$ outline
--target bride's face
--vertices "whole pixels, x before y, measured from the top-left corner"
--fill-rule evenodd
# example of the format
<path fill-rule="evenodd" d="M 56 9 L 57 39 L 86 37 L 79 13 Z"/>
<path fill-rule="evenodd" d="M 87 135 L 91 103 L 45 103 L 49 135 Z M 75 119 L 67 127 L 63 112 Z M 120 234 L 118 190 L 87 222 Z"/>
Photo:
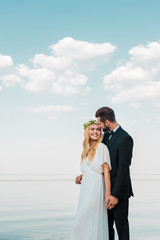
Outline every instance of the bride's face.
<path fill-rule="evenodd" d="M 96 123 L 95 125 L 91 125 L 89 128 L 89 136 L 90 140 L 94 140 L 94 141 L 98 140 L 101 136 L 101 129 Z"/>

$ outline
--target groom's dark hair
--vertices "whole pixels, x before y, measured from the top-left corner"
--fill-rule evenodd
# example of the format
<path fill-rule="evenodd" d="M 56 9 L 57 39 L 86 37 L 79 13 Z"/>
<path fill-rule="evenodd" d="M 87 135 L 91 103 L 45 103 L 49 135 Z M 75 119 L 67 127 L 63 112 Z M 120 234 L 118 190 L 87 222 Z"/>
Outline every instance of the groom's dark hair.
<path fill-rule="evenodd" d="M 115 117 L 115 113 L 114 112 L 111 108 L 107 107 L 103 107 L 99 109 L 96 111 L 95 117 L 97 117 L 95 118 L 100 117 L 101 122 L 105 123 L 106 121 L 107 120 L 111 122 L 115 122 L 116 121 Z"/>

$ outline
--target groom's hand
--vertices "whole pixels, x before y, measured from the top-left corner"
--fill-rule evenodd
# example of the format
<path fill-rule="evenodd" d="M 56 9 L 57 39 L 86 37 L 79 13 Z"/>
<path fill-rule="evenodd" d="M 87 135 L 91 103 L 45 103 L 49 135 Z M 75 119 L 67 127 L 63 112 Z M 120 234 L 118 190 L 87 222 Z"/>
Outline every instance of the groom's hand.
<path fill-rule="evenodd" d="M 115 196 L 110 195 L 108 200 L 109 202 L 107 206 L 107 208 L 111 210 L 111 209 L 115 207 L 116 204 L 118 204 L 118 198 L 114 197 Z"/>
<path fill-rule="evenodd" d="M 79 175 L 81 176 L 77 176 L 75 180 L 76 185 L 77 184 L 81 184 L 82 178 L 83 175 Z"/>

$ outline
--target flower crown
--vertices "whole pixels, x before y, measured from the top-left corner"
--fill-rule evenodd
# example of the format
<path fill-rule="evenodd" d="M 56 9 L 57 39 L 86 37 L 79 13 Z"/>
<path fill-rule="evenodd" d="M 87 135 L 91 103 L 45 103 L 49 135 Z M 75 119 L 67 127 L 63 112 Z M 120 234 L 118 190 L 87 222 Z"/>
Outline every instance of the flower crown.
<path fill-rule="evenodd" d="M 84 130 L 89 126 L 93 124 L 97 124 L 99 123 L 95 120 L 91 120 L 83 124 L 84 128 Z"/>

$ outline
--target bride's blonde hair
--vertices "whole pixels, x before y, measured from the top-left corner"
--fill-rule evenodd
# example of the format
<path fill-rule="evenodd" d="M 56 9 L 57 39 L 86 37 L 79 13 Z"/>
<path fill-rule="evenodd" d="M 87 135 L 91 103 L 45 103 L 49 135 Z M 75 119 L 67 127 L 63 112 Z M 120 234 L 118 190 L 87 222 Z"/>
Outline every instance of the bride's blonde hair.
<path fill-rule="evenodd" d="M 87 158 L 88 156 L 89 161 L 92 161 L 96 153 L 96 150 L 98 145 L 102 140 L 103 136 L 102 135 L 102 130 L 101 133 L 100 138 L 92 144 L 91 148 L 89 148 L 89 143 L 90 139 L 89 136 L 89 132 L 90 126 L 94 125 L 98 125 L 94 123 L 94 124 L 89 125 L 85 130 L 84 133 L 83 148 L 81 156 L 81 164 L 86 156 Z"/>

